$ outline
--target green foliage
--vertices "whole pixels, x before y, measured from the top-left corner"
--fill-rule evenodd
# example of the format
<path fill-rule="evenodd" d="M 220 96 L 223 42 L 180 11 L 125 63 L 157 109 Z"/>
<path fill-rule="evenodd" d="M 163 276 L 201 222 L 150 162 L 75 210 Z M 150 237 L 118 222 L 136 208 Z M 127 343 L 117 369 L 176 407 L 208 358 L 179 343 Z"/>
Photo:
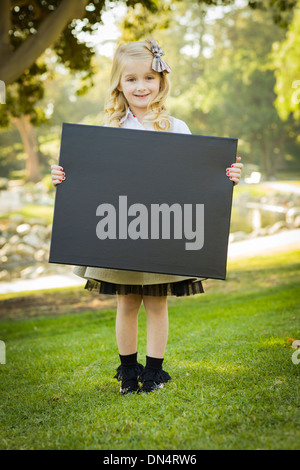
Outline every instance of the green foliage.
<path fill-rule="evenodd" d="M 293 20 L 288 29 L 285 40 L 280 43 L 278 41 L 273 44 L 273 57 L 276 80 L 276 85 L 275 89 L 277 96 L 275 101 L 275 105 L 281 118 L 286 121 L 292 113 L 293 118 L 299 121 L 300 119 L 300 63 L 299 59 L 300 41 L 300 1 L 298 1 L 298 7 L 295 11 Z"/>
<path fill-rule="evenodd" d="M 0 126 L 4 127 L 8 127 L 11 119 L 15 117 L 19 117 L 23 115 L 31 115 L 32 124 L 38 125 L 46 121 L 45 115 L 42 109 L 36 106 L 39 101 L 44 97 L 44 90 L 41 80 L 36 78 L 46 74 L 46 68 L 45 64 L 40 65 L 35 63 L 31 68 L 24 73 L 15 83 L 7 87 L 6 94 L 6 105 L 0 107 Z"/>
<path fill-rule="evenodd" d="M 11 216 L 16 215 L 22 215 L 24 219 L 25 220 L 32 219 L 36 218 L 44 220 L 46 224 L 51 224 L 53 220 L 53 215 L 54 207 L 50 206 L 42 206 L 34 204 L 28 204 L 18 211 L 10 213 L 9 215 Z M 31 184 L 32 186 L 32 190 L 34 190 L 34 184 L 31 183 L 27 183 L 28 187 Z M 7 219 L 7 215 L 0 217 L 5 220 Z"/>
<path fill-rule="evenodd" d="M 126 42 L 143 40 L 148 37 L 150 38 L 155 30 L 155 35 L 159 30 L 168 29 L 170 21 L 171 3 L 159 0 L 154 11 L 149 9 L 140 3 L 128 8 L 127 13 L 121 21 L 120 26 L 122 33 L 120 38 L 120 42 Z"/>
<path fill-rule="evenodd" d="M 274 20 L 281 26 L 290 21 L 295 7 L 295 0 L 284 1 L 274 0 L 249 1 L 242 13 L 230 13 L 214 24 L 206 16 L 210 8 L 216 5 L 235 5 L 234 0 L 195 0 L 171 2 L 167 0 L 131 0 L 126 2 L 129 8 L 122 22 L 122 40 L 128 41 L 154 35 L 162 45 L 173 71 L 171 75 L 172 89 L 170 108 L 174 115 L 187 121 L 193 132 L 239 136 L 240 150 L 251 162 L 263 164 L 266 173 L 278 166 L 285 164 L 285 158 L 296 165 L 300 147 L 295 138 L 299 133 L 290 117 L 284 124 L 280 122 L 274 108 L 274 73 L 267 55 L 272 43 L 284 38 L 284 30 L 274 26 Z M 104 96 L 108 83 L 107 63 L 102 74 L 93 49 L 89 42 L 82 39 L 81 32 L 92 33 L 97 29 L 104 8 L 113 8 L 116 2 L 105 5 L 104 0 L 92 0 L 86 5 L 83 20 L 71 20 L 62 31 L 57 41 L 27 70 L 11 85 L 7 86 L 7 104 L 0 107 L 0 126 L 7 128 L 14 118 L 23 114 L 28 114 L 33 124 L 40 127 L 39 136 L 46 136 L 50 125 L 50 133 L 56 132 L 56 142 L 62 121 L 102 123 Z M 13 3 L 9 33 L 9 43 L 15 51 L 28 40 L 34 37 L 42 24 L 60 5 L 63 0 L 25 0 Z M 20 171 L 20 155 L 11 144 L 5 145 L 6 137 L 1 133 L 3 149 L 0 153 L 2 175 L 7 177 L 12 168 Z M 48 171 L 47 163 L 55 163 L 57 157 L 53 150 L 40 152 L 42 171 Z M 286 80 L 280 99 L 288 100 L 288 77 L 292 77 L 292 71 L 277 79 L 281 81 Z M 281 72 L 299 62 L 292 53 L 288 53 L 289 61 L 282 59 Z M 8 131 L 14 142 L 18 139 L 12 129 Z M 284 105 L 281 100 L 278 109 L 282 118 Z M 61 74 L 61 66 L 70 74 Z M 49 105 L 54 107 L 52 114 L 47 109 Z M 297 107 L 293 111 L 295 118 L 298 112 Z M 294 35 L 295 19 L 291 30 Z M 299 43 L 295 43 L 295 52 Z"/>
<path fill-rule="evenodd" d="M 172 114 L 188 122 L 193 133 L 200 134 L 239 137 L 239 153 L 245 157 L 244 162 L 259 164 L 265 176 L 270 177 L 280 168 L 286 164 L 286 157 L 293 155 L 291 161 L 299 161 L 299 146 L 296 141 L 296 124 L 291 121 L 283 124 L 274 105 L 276 97 L 274 90 L 275 82 L 273 64 L 270 55 L 274 41 L 285 38 L 285 31 L 274 24 L 270 13 L 257 10 L 252 12 L 247 8 L 236 8 L 229 11 L 221 18 L 215 21 L 208 21 L 206 11 L 190 2 L 186 2 L 173 9 L 173 14 L 168 33 L 157 34 L 162 38 L 162 45 L 167 54 L 166 59 L 173 69 L 171 76 L 172 94 L 169 105 Z"/>
<path fill-rule="evenodd" d="M 294 9 L 297 3 L 297 0 L 249 0 L 249 6 L 254 9 L 260 9 L 265 11 L 270 10 L 274 21 L 274 22 L 283 28 L 286 28 L 290 22 L 293 15 Z"/>
<path fill-rule="evenodd" d="M 91 0 L 85 8 L 84 17 L 81 21 L 72 19 L 61 32 L 58 39 L 52 46 L 52 51 L 57 64 L 62 64 L 71 74 L 77 74 L 78 83 L 77 94 L 81 96 L 86 93 L 94 85 L 93 78 L 96 71 L 93 66 L 93 59 L 95 55 L 95 51 L 87 39 L 79 39 L 82 33 L 92 33 L 101 21 L 101 15 L 106 6 L 104 0 Z M 32 124 L 37 125 L 45 122 L 45 116 L 37 106 L 44 94 L 45 79 L 51 77 L 53 66 L 45 61 L 42 55 L 28 70 L 24 70 L 23 74 L 12 84 L 7 85 L 7 98 L 6 105 L 1 107 L 0 114 L 0 126 L 7 127 L 13 117 L 19 116 L 21 113 L 30 115 Z M 10 28 L 6 33 L 11 47 L 14 51 L 34 37 L 45 20 L 50 15 L 62 4 L 64 0 L 37 0 L 33 2 L 26 0 L 17 5 L 13 5 L 10 14 Z M 143 0 L 140 4 L 152 11 L 156 11 L 158 3 L 154 0 Z M 138 1 L 131 0 L 127 3 L 133 7 Z"/>
<path fill-rule="evenodd" d="M 52 48 L 57 60 L 72 72 L 82 72 L 81 78 L 86 81 L 79 90 L 79 94 L 84 94 L 93 83 L 92 78 L 94 74 L 92 62 L 95 52 L 87 41 L 78 40 L 81 33 L 92 33 L 101 21 L 101 15 L 106 6 L 104 0 L 92 0 L 86 5 L 82 21 L 71 20 L 62 31 Z M 44 21 L 62 4 L 64 0 L 37 0 L 33 2 L 25 0 L 12 6 L 10 13 L 10 28 L 6 33 L 10 46 L 15 50 L 36 35 Z M 167 27 L 169 23 L 167 14 L 171 8 L 172 3 L 182 3 L 156 0 L 126 0 L 130 11 L 124 21 L 124 26 L 127 32 L 126 40 L 133 36 L 138 39 L 140 31 L 151 33 L 154 29 Z M 24 71 L 24 75 L 17 80 L 19 88 L 17 92 L 21 108 L 25 107 L 25 111 L 35 115 L 34 109 L 38 99 L 37 92 L 39 88 L 39 93 L 43 93 L 43 81 L 42 77 L 46 72 L 47 68 L 45 64 L 37 66 L 37 61 L 30 69 Z M 295 0 L 287 0 L 283 1 L 275 0 L 249 0 L 249 7 L 269 9 L 273 12 L 274 20 L 282 23 L 281 16 L 292 12 L 296 2 Z M 16 100 L 16 94 L 8 89 L 8 101 L 7 105 L 8 111 L 0 117 L 0 125 L 8 126 L 9 115 L 13 116 L 16 109 L 11 109 L 12 103 L 9 95 L 12 94 Z M 199 0 L 193 4 L 200 4 L 203 8 L 216 5 L 232 5 L 234 0 Z M 29 89 L 24 89 L 24 84 L 28 79 L 31 75 L 31 82 L 34 81 L 34 95 L 29 94 Z M 147 16 L 152 13 L 152 22 L 147 22 Z M 40 121 L 33 116 L 32 121 L 38 125 Z M 26 107 L 24 102 L 27 98 Z"/>
<path fill-rule="evenodd" d="M 46 174 L 42 180 L 43 185 L 48 189 L 48 192 L 55 192 L 55 188 L 53 187 L 51 174 Z"/>

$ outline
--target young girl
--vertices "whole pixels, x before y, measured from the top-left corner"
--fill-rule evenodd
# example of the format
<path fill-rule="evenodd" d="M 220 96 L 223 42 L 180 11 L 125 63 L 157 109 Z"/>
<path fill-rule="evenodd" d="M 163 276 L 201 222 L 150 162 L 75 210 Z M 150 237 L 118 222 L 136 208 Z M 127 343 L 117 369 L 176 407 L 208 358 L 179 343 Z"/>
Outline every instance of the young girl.
<path fill-rule="evenodd" d="M 121 363 L 115 376 L 121 383 L 120 393 L 125 394 L 138 391 L 150 392 L 161 388 L 172 378 L 162 367 L 168 335 L 168 316 L 167 295 L 186 296 L 203 293 L 202 280 L 181 276 L 78 266 L 73 271 L 87 280 L 85 288 L 89 290 L 97 289 L 101 294 L 117 294 L 116 336 Z M 168 115 L 165 103 L 169 90 L 169 82 L 168 75 L 171 70 L 167 63 L 161 58 L 164 53 L 156 41 L 152 40 L 134 42 L 119 46 L 113 60 L 109 98 L 105 109 L 108 126 L 145 130 L 191 134 L 190 130 L 184 122 Z M 147 316 L 147 351 L 145 367 L 137 362 L 137 347 L 138 313 L 143 300 Z M 243 165 L 239 162 L 241 158 L 237 156 L 237 161 L 225 170 L 227 175 L 235 185 L 239 182 Z M 52 182 L 54 186 L 65 180 L 66 176 L 61 166 L 52 165 Z"/>

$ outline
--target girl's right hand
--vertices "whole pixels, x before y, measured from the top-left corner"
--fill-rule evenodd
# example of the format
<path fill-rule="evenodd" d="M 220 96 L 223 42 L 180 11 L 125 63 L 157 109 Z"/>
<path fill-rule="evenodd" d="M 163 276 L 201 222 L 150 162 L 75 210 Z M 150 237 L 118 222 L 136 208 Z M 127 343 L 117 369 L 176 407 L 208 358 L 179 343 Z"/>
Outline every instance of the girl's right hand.
<path fill-rule="evenodd" d="M 51 165 L 51 175 L 53 187 L 59 184 L 64 180 L 66 179 L 65 176 L 65 174 L 62 167 L 57 165 Z"/>

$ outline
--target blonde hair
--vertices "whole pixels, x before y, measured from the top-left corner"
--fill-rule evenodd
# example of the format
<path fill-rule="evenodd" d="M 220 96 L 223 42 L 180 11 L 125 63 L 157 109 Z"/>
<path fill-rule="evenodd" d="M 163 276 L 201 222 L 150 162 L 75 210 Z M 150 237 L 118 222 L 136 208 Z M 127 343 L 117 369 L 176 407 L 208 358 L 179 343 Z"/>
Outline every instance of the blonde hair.
<path fill-rule="evenodd" d="M 121 127 L 120 121 L 126 114 L 129 106 L 127 101 L 122 92 L 118 90 L 121 78 L 126 62 L 129 58 L 136 60 L 145 61 L 153 58 L 153 54 L 149 49 L 145 41 L 137 41 L 120 45 L 117 49 L 113 61 L 110 80 L 110 87 L 107 93 L 107 102 L 105 108 L 105 113 L 106 123 L 112 127 Z M 148 122 L 152 124 L 154 130 L 161 131 L 166 131 L 170 128 L 171 124 L 165 102 L 170 90 L 170 83 L 166 71 L 160 72 L 160 90 L 156 98 L 149 104 L 147 112 L 142 122 Z"/>

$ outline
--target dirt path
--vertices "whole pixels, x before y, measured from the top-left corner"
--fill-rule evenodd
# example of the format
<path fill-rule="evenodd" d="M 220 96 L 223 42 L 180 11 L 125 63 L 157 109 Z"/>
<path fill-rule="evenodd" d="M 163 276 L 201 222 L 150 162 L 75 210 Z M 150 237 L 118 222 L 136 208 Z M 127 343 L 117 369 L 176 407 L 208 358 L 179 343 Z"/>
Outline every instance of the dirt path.
<path fill-rule="evenodd" d="M 238 259 L 262 255 L 266 255 L 270 256 L 274 254 L 300 250 L 300 229 L 296 229 L 294 230 L 287 230 L 273 235 L 255 238 L 242 241 L 230 244 L 228 250 L 228 261 L 234 261 Z"/>

